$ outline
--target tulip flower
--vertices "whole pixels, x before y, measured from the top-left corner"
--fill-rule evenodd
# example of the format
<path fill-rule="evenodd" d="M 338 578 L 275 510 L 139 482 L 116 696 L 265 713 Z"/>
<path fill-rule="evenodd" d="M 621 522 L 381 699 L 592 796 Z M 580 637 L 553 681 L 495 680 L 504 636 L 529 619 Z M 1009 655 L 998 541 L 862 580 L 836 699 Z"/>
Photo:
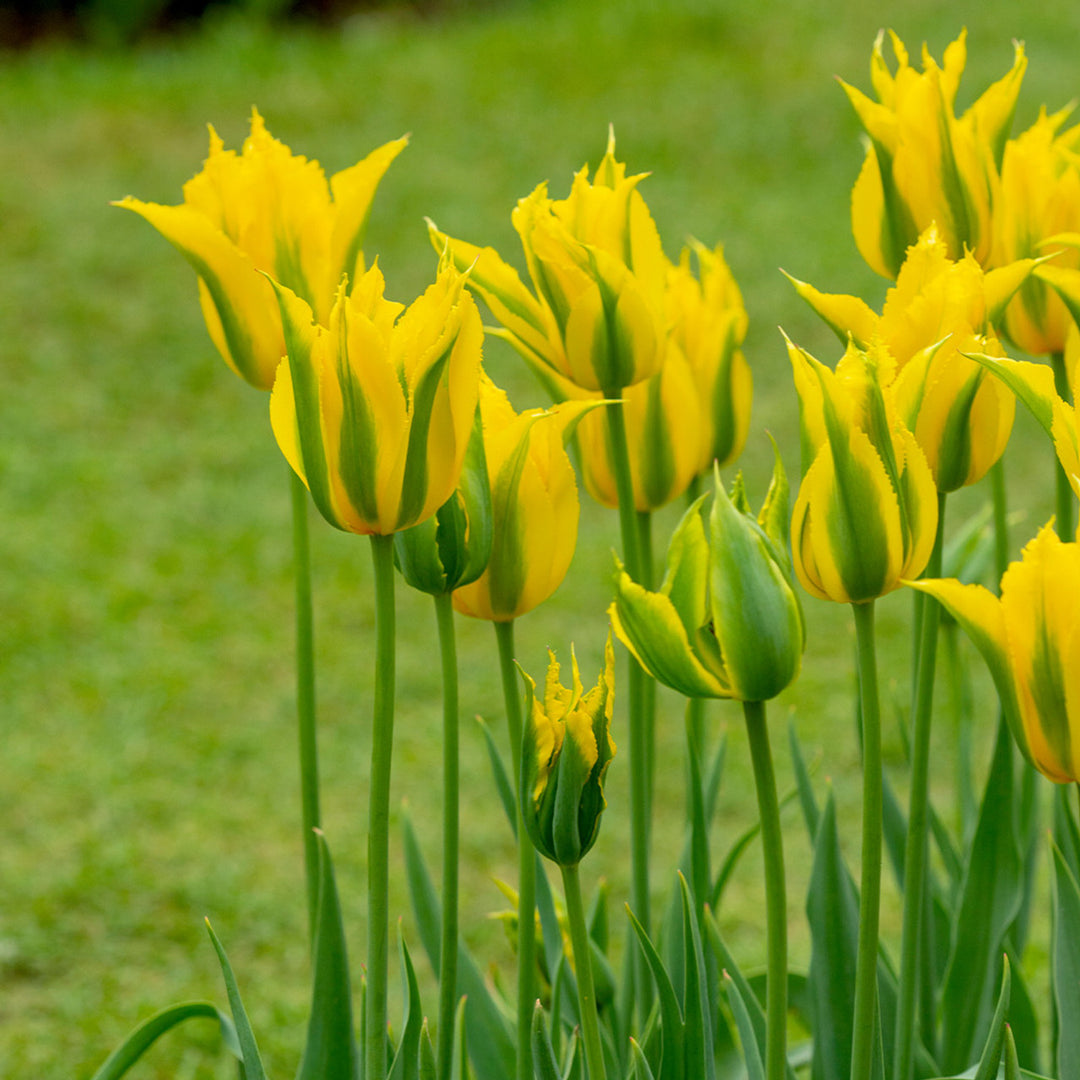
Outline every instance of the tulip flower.
<path fill-rule="evenodd" d="M 706 525 L 702 510 L 706 495 L 696 501 L 682 518 L 669 544 L 666 575 L 658 592 L 649 592 L 633 581 L 620 564 L 616 579 L 616 598 L 609 611 L 616 634 L 652 676 L 690 697 L 734 698 L 743 701 L 763 701 L 774 697 L 798 676 L 805 639 L 803 616 L 794 585 L 788 548 L 788 485 L 778 453 L 772 483 L 759 515 L 755 518 L 748 507 L 740 475 L 729 498 L 716 473 L 713 506 Z"/>
<path fill-rule="evenodd" d="M 865 161 L 852 193 L 852 225 L 858 249 L 870 266 L 885 277 L 896 278 L 906 250 L 932 222 L 938 225 L 951 257 L 958 260 L 967 248 L 985 266 L 993 248 L 992 216 L 995 184 L 1026 63 L 1022 45 L 1016 44 L 1013 66 L 1006 75 L 986 90 L 960 118 L 955 117 L 954 101 L 966 60 L 966 31 L 947 47 L 940 67 L 924 46 L 921 73 L 910 65 L 907 51 L 897 34 L 889 32 L 897 69 L 891 73 L 882 52 L 883 34 L 876 39 L 871 60 L 871 79 L 878 101 L 847 84 L 842 84 L 869 138 Z"/>
<path fill-rule="evenodd" d="M 584 693 L 576 658 L 572 650 L 572 688 L 562 687 L 559 664 L 551 651 L 543 699 L 537 699 L 535 682 L 523 671 L 527 689 L 526 714 L 518 776 L 520 819 L 537 850 L 561 868 L 578 990 L 581 1025 L 589 1076 L 604 1080 L 606 1073 L 596 1007 L 596 994 L 591 958 L 592 948 L 586 922 L 578 865 L 595 842 L 605 804 L 603 780 L 616 748 L 610 734 L 614 697 L 614 655 L 609 631 L 603 669 L 594 688 Z"/>
<path fill-rule="evenodd" d="M 1054 241 L 1059 234 L 1080 232 L 1080 124 L 1062 132 L 1061 128 L 1071 112 L 1071 106 L 1048 117 L 1044 108 L 1033 126 L 1006 145 L 1001 174 L 1001 194 L 995 210 L 995 265 L 1003 266 L 1020 259 L 1035 256 L 1051 256 L 1049 263 L 1026 280 L 1004 313 L 1003 330 L 1010 340 L 1030 355 L 1049 355 L 1064 352 L 1066 335 L 1073 318 L 1048 279 L 1060 279 L 1062 270 L 1076 271 L 1080 264 L 1080 251 Z"/>
<path fill-rule="evenodd" d="M 198 274 L 200 302 L 211 338 L 229 367 L 259 389 L 271 389 L 284 348 L 283 329 L 268 274 L 308 303 L 321 325 L 327 325 L 342 276 L 358 281 L 364 267 L 362 244 L 375 191 L 387 168 L 408 142 L 403 138 L 384 144 L 355 165 L 332 176 L 328 183 L 318 162 L 293 153 L 270 135 L 260 114 L 253 109 L 250 133 L 239 154 L 225 147 L 211 126 L 209 155 L 202 171 L 184 185 L 184 202 L 174 207 L 127 198 L 117 204 L 139 213 L 181 252 Z"/>
<path fill-rule="evenodd" d="M 606 153 L 590 183 L 587 166 L 575 174 L 569 198 L 552 201 L 543 183 L 518 203 L 511 220 L 521 239 L 535 294 L 529 291 L 516 272 L 491 248 L 482 248 L 445 236 L 429 221 L 432 242 L 440 253 L 447 245 L 458 268 L 473 267 L 469 286 L 484 299 L 503 329 L 494 332 L 510 342 L 545 381 L 554 373 L 582 388 L 617 398 L 622 389 L 652 376 L 659 368 L 664 356 L 664 288 L 669 263 L 662 249 L 655 224 L 637 188 L 644 174 L 626 176 L 626 164 L 616 161 L 614 135 L 610 135 Z"/>
<path fill-rule="evenodd" d="M 906 583 L 937 598 L 964 629 L 983 656 L 994 679 L 1010 728 L 1023 754 L 1032 765 L 1055 783 L 1080 781 L 1080 667 L 1076 659 L 1076 643 L 1080 638 L 1080 612 L 1075 599 L 1080 593 L 1080 545 L 1063 542 L 1047 524 L 1024 549 L 1021 560 L 1011 563 L 1002 579 L 1000 599 L 980 585 L 964 585 L 955 580 L 927 580 Z"/>
<path fill-rule="evenodd" d="M 992 328 L 1032 270 L 1035 260 L 1025 259 L 985 273 L 969 252 L 956 261 L 950 258 L 939 229 L 932 224 L 909 251 L 879 316 L 858 297 L 823 293 L 791 278 L 798 292 L 842 339 L 865 349 L 873 345 L 884 348 L 895 363 L 891 389 L 899 415 L 925 453 L 939 491 L 948 492 L 979 481 L 1003 453 L 1012 428 L 1015 399 L 965 355 L 974 352 L 1005 356 Z"/>
<path fill-rule="evenodd" d="M 840 602 L 864 603 L 897 588 L 902 578 L 916 577 L 926 565 L 933 547 L 937 518 L 937 497 L 932 474 L 922 450 L 898 415 L 890 388 L 893 360 L 880 346 L 863 351 L 851 343 L 835 373 L 789 341 L 788 349 L 799 394 L 805 469 L 792 520 L 794 567 L 799 580 L 812 595 Z"/>
<path fill-rule="evenodd" d="M 683 250 L 679 264 L 668 271 L 667 306 L 672 338 L 690 365 L 703 413 L 705 437 L 698 473 L 706 472 L 715 462 L 722 468 L 734 461 L 742 451 L 748 433 L 752 398 L 752 377 L 741 347 L 747 331 L 748 319 L 739 289 L 719 247 L 712 251 L 696 241 Z M 696 278 L 690 266 L 691 250 L 696 258 L 699 270 Z"/>
<path fill-rule="evenodd" d="M 540 604 L 556 590 L 568 570 L 576 544 L 579 507 L 574 472 L 564 446 L 582 415 L 599 404 L 591 401 L 566 402 L 547 410 L 535 409 L 516 414 L 504 393 L 485 376 L 481 382 L 480 407 L 485 437 L 485 451 L 492 496 L 493 540 L 489 564 L 477 580 L 453 592 L 454 607 L 463 614 L 497 622 L 509 622 Z"/>
<path fill-rule="evenodd" d="M 283 285 L 276 285 L 288 354 L 280 364 L 271 399 L 271 420 L 276 439 L 287 460 L 308 487 L 320 512 L 336 528 L 366 535 L 388 535 L 430 517 L 453 493 L 463 466 L 476 408 L 483 332 L 478 312 L 461 276 L 447 261 L 440 268 L 437 280 L 407 309 L 384 298 L 384 278 L 376 262 L 348 294 L 343 280 L 326 327 L 316 324 L 309 304 Z"/>
<path fill-rule="evenodd" d="M 525 726 L 522 743 L 521 800 L 525 825 L 537 851 L 560 866 L 575 866 L 596 842 L 601 814 L 606 806 L 603 791 L 604 776 L 616 749 L 610 734 L 614 695 L 614 657 L 610 634 L 605 649 L 605 664 L 596 686 L 584 694 L 576 657 L 572 651 L 572 688 L 560 685 L 560 665 L 551 651 L 543 698 L 538 700 L 535 682 L 525 673 L 527 691 Z"/>

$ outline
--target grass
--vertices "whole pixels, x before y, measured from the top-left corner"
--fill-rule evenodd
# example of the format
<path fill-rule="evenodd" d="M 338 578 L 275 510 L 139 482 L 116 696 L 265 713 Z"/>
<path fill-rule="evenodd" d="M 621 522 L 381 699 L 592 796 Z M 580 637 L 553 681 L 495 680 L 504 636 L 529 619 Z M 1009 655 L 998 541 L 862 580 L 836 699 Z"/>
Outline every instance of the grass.
<path fill-rule="evenodd" d="M 776 323 L 824 359 L 837 349 L 776 271 L 778 264 L 824 288 L 881 298 L 885 287 L 860 263 L 848 230 L 848 194 L 861 159 L 854 117 L 831 75 L 866 86 L 869 48 L 880 22 L 939 53 L 962 25 L 965 4 L 885 3 L 870 17 L 861 5 L 765 1 L 749 6 L 633 1 L 623 4 L 523 3 L 440 21 L 371 15 L 332 33 L 293 28 L 276 34 L 221 18 L 194 35 L 157 41 L 130 52 L 88 52 L 56 44 L 5 57 L 0 72 L 0 314 L 5 436 L 0 443 L 0 700 L 3 710 L 0 782 L 0 1056 L 6 1076 L 88 1076 L 135 1021 L 172 1000 L 224 996 L 201 918 L 208 914 L 229 950 L 273 1076 L 294 1069 L 304 1028 L 307 974 L 292 707 L 291 594 L 287 475 L 266 423 L 266 400 L 225 370 L 202 328 L 190 271 L 145 224 L 106 205 L 126 193 L 172 203 L 205 154 L 205 122 L 238 145 L 254 102 L 278 137 L 335 171 L 406 130 L 413 141 L 384 182 L 368 238 L 397 297 L 419 291 L 435 265 L 421 219 L 517 256 L 509 209 L 541 179 L 564 192 L 573 169 L 598 160 L 612 121 L 622 159 L 653 174 L 643 188 L 671 255 L 687 234 L 724 241 L 753 319 L 746 350 L 755 372 L 755 425 L 743 463 L 757 501 L 771 462 L 763 427 L 776 433 L 791 472 L 797 463 L 796 401 Z M 337 862 L 354 958 L 360 959 L 372 612 L 366 544 L 313 523 L 325 825 Z M 807 600 L 812 636 L 801 681 L 771 711 L 782 787 L 791 781 L 782 728 L 788 714 L 835 783 L 849 855 L 856 862 L 858 762 L 851 708 L 849 613 Z M 403 593 L 395 799 L 406 799 L 432 863 L 438 854 L 438 685 L 431 604 Z M 1017 123 L 1074 96 L 1079 10 L 1034 10 L 1000 1 L 969 7 L 969 94 L 1008 69 L 1012 37 L 1025 37 L 1031 62 Z M 504 906 L 491 878 L 515 876 L 509 834 L 493 808 L 481 739 L 464 722 L 463 903 L 467 940 L 484 962 L 510 970 L 510 944 L 487 914 Z M 600 662 L 614 519 L 586 502 L 577 559 L 559 595 L 518 627 L 520 660 L 536 675 L 549 643 L 566 653 L 572 632 L 586 673 Z M 617 907 L 627 893 L 627 770 L 618 757 L 610 772 L 609 813 L 584 873 L 586 889 L 606 875 Z M 194 1027 L 160 1045 L 133 1076 L 199 1079 L 231 1075 L 211 1027 Z M 486 624 L 461 624 L 464 714 L 481 713 L 503 734 L 492 635 Z M 751 851 L 719 913 L 739 955 L 752 967 L 764 958 L 759 856 Z M 752 818 L 749 759 L 736 710 L 717 705 L 710 714 L 732 734 L 715 844 L 720 851 Z M 1021 416 L 1009 467 L 1028 513 L 1017 542 L 1051 513 L 1047 449 Z M 881 604 L 884 684 L 898 700 L 906 684 L 907 599 L 899 595 Z M 657 776 L 660 806 L 683 802 L 679 704 L 664 694 Z M 795 811 L 787 811 L 794 963 L 805 965 L 809 942 L 801 909 L 808 868 Z M 488 366 L 521 407 L 539 400 L 511 354 L 491 342 Z M 662 895 L 681 822 L 674 814 L 656 822 L 654 888 Z M 400 876 L 391 903 L 415 941 Z M 895 894 L 886 891 L 885 931 L 897 933 Z M 887 753 L 902 756 L 895 724 L 887 724 Z M 659 516 L 658 547 L 675 520 L 674 509 Z M 958 497 L 957 519 L 987 496 Z"/>

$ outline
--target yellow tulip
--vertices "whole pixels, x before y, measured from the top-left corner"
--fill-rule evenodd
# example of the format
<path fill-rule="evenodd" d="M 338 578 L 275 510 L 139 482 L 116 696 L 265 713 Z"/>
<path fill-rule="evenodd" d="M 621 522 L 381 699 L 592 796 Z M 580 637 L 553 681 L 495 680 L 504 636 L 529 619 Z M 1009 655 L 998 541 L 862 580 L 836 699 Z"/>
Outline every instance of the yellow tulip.
<path fill-rule="evenodd" d="M 878 101 L 847 84 L 842 84 L 869 138 L 866 157 L 852 194 L 852 225 L 858 249 L 870 266 L 885 277 L 896 278 L 906 250 L 932 222 L 938 225 L 951 257 L 958 260 L 968 248 L 982 265 L 990 258 L 993 244 L 992 217 L 997 174 L 1026 64 L 1022 45 L 1016 44 L 1013 66 L 1005 76 L 986 90 L 960 118 L 955 117 L 954 101 L 966 59 L 966 31 L 947 47 L 940 67 L 924 46 L 921 73 L 911 66 L 906 48 L 895 33 L 889 32 L 897 69 L 891 73 L 882 51 L 883 34 L 876 39 L 871 60 L 871 79 Z"/>
<path fill-rule="evenodd" d="M 560 667 L 553 652 L 549 651 L 549 665 L 542 698 L 537 697 L 535 681 L 524 671 L 527 694 L 525 728 L 522 739 L 519 797 L 523 821 L 537 851 L 561 866 L 576 866 L 595 843 L 606 802 L 603 790 L 605 773 L 617 749 L 610 733 L 614 699 L 614 655 L 610 633 L 605 648 L 604 668 L 594 688 L 584 692 L 576 657 L 571 649 L 572 688 L 561 686 Z"/>
<path fill-rule="evenodd" d="M 539 605 L 557 589 L 567 572 L 576 546 L 579 506 L 574 472 L 564 446 L 579 418 L 598 403 L 590 401 L 566 402 L 547 410 L 535 409 L 516 414 L 504 393 L 484 375 L 480 389 L 480 406 L 492 500 L 492 546 L 487 568 L 476 581 L 455 590 L 451 596 L 456 610 L 466 615 L 498 622 L 510 621 Z"/>
<path fill-rule="evenodd" d="M 209 154 L 200 173 L 184 185 L 184 203 L 173 207 L 128 198 L 115 204 L 138 212 L 181 252 L 198 274 L 201 306 L 210 336 L 229 367 L 258 388 L 270 389 L 284 349 L 283 329 L 267 274 L 307 302 L 322 325 L 327 325 L 342 276 L 356 281 L 364 268 L 362 243 L 375 191 L 386 169 L 406 144 L 404 137 L 381 146 L 355 165 L 332 176 L 328 184 L 320 164 L 295 154 L 268 133 L 262 117 L 253 109 L 250 133 L 239 154 L 225 147 L 211 126 Z"/>
<path fill-rule="evenodd" d="M 344 279 L 331 309 L 328 328 L 316 323 L 309 304 L 283 285 L 276 285 L 287 353 L 279 366 L 269 406 L 273 431 L 284 456 L 309 489 L 319 511 L 334 527 L 355 533 L 387 535 L 429 518 L 453 494 L 462 470 L 476 409 L 483 331 L 479 315 L 459 273 L 446 261 L 440 268 L 437 279 L 408 309 L 384 298 L 384 278 L 376 262 L 348 294 Z"/>
<path fill-rule="evenodd" d="M 1080 608 L 1075 601 L 1080 592 L 1080 545 L 1062 542 L 1049 524 L 1025 547 L 1021 560 L 1011 564 L 1002 579 L 1000 599 L 983 586 L 962 584 L 954 580 L 932 580 L 906 583 L 936 597 L 964 628 L 989 665 L 1013 734 L 1026 758 L 1049 779 L 1059 783 L 1080 781 Z"/>
<path fill-rule="evenodd" d="M 849 338 L 862 348 L 885 349 L 894 364 L 891 391 L 901 420 L 913 433 L 930 466 L 938 491 L 948 492 L 979 481 L 1003 453 L 1011 431 L 1015 409 L 1014 397 L 966 354 L 975 353 L 1005 356 L 992 327 L 1033 267 L 1033 260 L 1025 259 L 986 273 L 970 253 L 953 261 L 936 225 L 929 227 L 909 251 L 879 316 L 858 297 L 823 293 L 792 278 L 798 292 L 846 343 Z"/>
<path fill-rule="evenodd" d="M 697 473 L 708 471 L 714 462 L 722 468 L 736 460 L 744 447 L 749 428 L 752 399 L 752 376 L 741 347 L 749 325 L 741 294 L 719 246 L 712 251 L 696 241 L 682 252 L 680 263 L 669 270 L 667 286 L 668 317 L 673 340 L 688 361 L 702 408 L 705 435 Z M 700 270 L 696 278 L 689 263 L 692 250 Z M 692 423 L 690 416 L 675 425 L 679 432 Z"/>
<path fill-rule="evenodd" d="M 1051 276 L 1080 267 L 1080 251 L 1052 241 L 1058 234 L 1080 232 L 1080 124 L 1062 133 L 1061 128 L 1071 111 L 1071 106 L 1049 117 L 1043 109 L 1033 127 L 1006 144 L 1001 177 L 1001 196 L 995 211 L 995 265 L 1003 265 L 1030 256 L 1053 257 L 1046 269 Z M 1039 271 L 1026 280 L 1005 312 L 1003 329 L 1011 341 L 1030 355 L 1061 354 L 1072 319 L 1062 299 Z"/>
<path fill-rule="evenodd" d="M 516 348 L 545 381 L 558 376 L 580 388 L 617 397 L 624 388 L 647 379 L 658 370 L 665 354 L 664 293 L 669 262 L 662 250 L 655 224 L 637 188 L 644 174 L 627 177 L 625 164 L 615 160 L 614 134 L 610 135 L 606 153 L 590 183 L 587 167 L 576 173 L 568 199 L 552 201 L 544 183 L 519 202 L 511 218 L 521 240 L 535 296 L 517 274 L 492 248 L 482 248 L 448 237 L 429 222 L 432 242 L 440 254 L 447 246 L 459 269 L 472 268 L 469 286 L 483 298 L 503 328 L 496 332 Z"/>
<path fill-rule="evenodd" d="M 924 569 L 933 547 L 937 522 L 937 497 L 930 468 L 912 433 L 900 420 L 890 389 L 894 361 L 883 348 L 874 345 L 864 352 L 851 343 L 835 373 L 789 341 L 788 347 L 800 400 L 804 472 L 792 518 L 793 561 L 798 579 L 812 595 L 836 601 L 859 603 L 872 600 L 896 588 L 902 578 L 916 577 Z"/>

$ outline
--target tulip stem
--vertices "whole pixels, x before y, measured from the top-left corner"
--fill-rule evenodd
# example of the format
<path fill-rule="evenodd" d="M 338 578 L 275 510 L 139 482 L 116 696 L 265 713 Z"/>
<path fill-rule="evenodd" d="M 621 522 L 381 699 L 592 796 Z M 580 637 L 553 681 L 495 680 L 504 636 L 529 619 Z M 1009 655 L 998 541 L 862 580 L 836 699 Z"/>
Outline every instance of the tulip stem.
<path fill-rule="evenodd" d="M 1004 466 L 1004 457 L 1000 457 L 990 471 L 994 526 L 995 552 L 995 578 L 999 583 L 1009 564 L 1010 545 L 1009 541 L 1006 481 Z"/>
<path fill-rule="evenodd" d="M 646 812 L 646 822 L 651 834 L 652 810 L 655 791 L 657 682 L 648 673 L 643 671 L 642 678 L 642 708 L 646 750 L 648 802 Z M 640 583 L 646 590 L 653 590 L 654 583 L 652 512 L 648 511 L 637 511 L 637 519 L 641 573 Z"/>
<path fill-rule="evenodd" d="M 533 846 L 525 827 L 520 800 L 517 800 L 517 835 L 519 866 L 518 920 L 517 933 L 518 957 L 517 1012 L 517 1080 L 532 1080 L 533 1073 L 530 1050 L 533 1009 L 537 996 L 535 986 L 536 950 L 535 923 L 536 860 Z M 514 792 L 520 792 L 521 752 L 523 725 L 521 695 L 515 664 L 514 621 L 494 621 L 497 641 L 514 776 Z"/>
<path fill-rule="evenodd" d="M 307 488 L 290 467 L 295 596 L 296 695 L 298 725 L 303 847 L 305 860 L 309 941 L 313 949 L 318 899 L 319 861 L 317 838 L 314 830 L 320 826 L 319 776 L 316 731 L 315 682 L 310 551 L 308 521 Z"/>
<path fill-rule="evenodd" d="M 1073 492 L 1067 475 L 1059 460 L 1055 460 L 1056 490 L 1056 515 L 1055 526 L 1058 536 L 1065 542 L 1072 541 L 1075 528 Z M 1066 402 L 1070 402 L 1070 389 L 1063 352 L 1053 352 L 1051 356 L 1051 364 L 1054 375 L 1055 388 L 1059 396 Z"/>
<path fill-rule="evenodd" d="M 744 702 L 743 707 L 753 765 L 759 811 L 765 875 L 767 935 L 766 1080 L 783 1080 L 786 1072 L 787 982 L 787 925 L 785 873 L 780 812 L 766 720 L 766 711 L 764 702 Z"/>
<path fill-rule="evenodd" d="M 591 958 L 591 945 L 587 928 L 578 865 L 561 866 L 567 913 L 573 951 L 574 967 L 578 989 L 580 1018 L 589 1080 L 606 1080 L 605 1070 L 599 1026 Z"/>
<path fill-rule="evenodd" d="M 925 873 L 928 850 L 928 788 L 930 741 L 940 608 L 936 599 L 927 596 L 919 626 L 917 669 L 913 727 L 910 802 L 904 866 L 904 894 L 899 992 L 897 1011 L 893 1080 L 910 1080 L 913 1068 L 921 920 L 925 905 Z M 937 578 L 941 574 L 946 494 L 938 493 L 938 521 L 934 547 L 924 577 Z"/>
<path fill-rule="evenodd" d="M 367 1015 L 366 1020 L 365 1077 L 369 1080 L 382 1080 L 386 1077 L 387 1027 L 389 827 L 389 807 L 394 715 L 395 677 L 395 620 L 393 535 L 372 534 L 371 539 L 376 605 L 376 662 L 369 794 Z"/>
<path fill-rule="evenodd" d="M 871 1080 L 877 985 L 877 961 L 882 853 L 883 788 L 880 724 L 880 712 L 875 649 L 874 604 L 873 600 L 853 605 L 857 641 L 860 699 L 863 739 L 863 806 L 860 903 L 851 1067 L 851 1080 Z"/>
<path fill-rule="evenodd" d="M 452 1074 L 454 1019 L 457 1001 L 458 910 L 459 888 L 458 864 L 459 856 L 459 709 L 458 676 L 454 615 L 450 592 L 434 595 L 443 676 L 443 837 L 442 926 L 439 969 L 438 1076 L 445 1080 Z"/>
<path fill-rule="evenodd" d="M 632 906 L 636 917 L 647 933 L 650 928 L 649 859 L 649 781 L 646 674 L 633 656 L 628 659 L 628 699 L 631 825 Z M 631 579 L 640 584 L 642 576 L 639 524 L 635 505 L 623 405 L 622 400 L 614 400 L 607 408 L 609 447 L 618 496 L 621 537 L 626 568 Z M 642 1022 L 647 1015 L 652 989 L 651 978 L 644 955 L 638 949 L 636 959 L 635 990 Z M 622 388 L 618 387 L 605 396 L 617 399 L 621 397 Z"/>

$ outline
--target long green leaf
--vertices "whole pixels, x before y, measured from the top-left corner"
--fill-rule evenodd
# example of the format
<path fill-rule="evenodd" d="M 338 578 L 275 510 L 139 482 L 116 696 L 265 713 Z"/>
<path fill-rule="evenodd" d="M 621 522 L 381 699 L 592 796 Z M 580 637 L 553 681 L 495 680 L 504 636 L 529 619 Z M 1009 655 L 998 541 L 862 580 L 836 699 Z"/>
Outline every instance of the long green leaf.
<path fill-rule="evenodd" d="M 662 1050 L 657 1080 L 685 1080 L 685 1066 L 684 1025 L 679 1002 L 670 978 L 657 951 L 631 910 L 627 907 L 628 915 L 657 987 L 661 1021 Z"/>
<path fill-rule="evenodd" d="M 450 1080 L 469 1080 L 466 1017 L 466 998 L 462 997 L 457 1008 L 454 1021 L 454 1033 L 452 1049 L 452 1063 Z"/>
<path fill-rule="evenodd" d="M 419 989 L 414 967 L 404 937 L 402 927 L 399 920 L 398 936 L 401 967 L 403 1002 L 403 1013 L 402 1034 L 390 1069 L 389 1080 L 415 1080 L 419 1066 L 421 1036 L 423 1025 L 423 1012 L 419 997 Z"/>
<path fill-rule="evenodd" d="M 974 1080 L 992 1080 L 996 1078 L 1004 1044 L 1006 1021 L 1010 1000 L 1010 966 L 1007 957 L 1004 961 L 1002 983 L 997 1005 Z"/>
<path fill-rule="evenodd" d="M 1010 733 L 1002 720 L 998 726 L 997 743 L 967 864 L 960 901 L 956 914 L 952 953 L 944 981 L 941 1004 L 942 1016 L 941 1064 L 946 1073 L 963 1069 L 977 1056 L 993 1013 L 993 995 L 1004 950 L 1006 934 L 1020 907 L 1023 871 L 1014 831 L 1013 798 L 1013 753 Z"/>
<path fill-rule="evenodd" d="M 461 944 L 458 955 L 458 990 L 469 998 L 469 1007 L 465 1015 L 470 1055 L 478 1080 L 504 1080 L 515 1075 L 516 1056 L 510 1022 L 493 999 L 475 962 L 465 946 Z M 422 944 L 436 974 L 438 976 L 441 925 L 440 906 L 409 818 L 404 814 L 403 823 L 405 860 L 411 902 L 420 932 Z"/>
<path fill-rule="evenodd" d="M 815 840 L 819 828 L 820 813 L 811 783 L 810 776 L 793 719 L 788 726 L 789 743 L 800 803 L 805 823 L 809 833 L 811 842 Z"/>
<path fill-rule="evenodd" d="M 631 1038 L 630 1043 L 633 1065 L 633 1070 L 630 1075 L 631 1080 L 655 1080 L 654 1076 L 645 1055 L 637 1041 Z"/>
<path fill-rule="evenodd" d="M 517 833 L 517 810 L 511 782 L 500 752 L 488 724 L 478 715 L 476 721 L 484 738 L 493 778 L 504 812 L 515 838 Z"/>
<path fill-rule="evenodd" d="M 712 1037 L 711 1006 L 708 995 L 707 974 L 697 914 L 685 876 L 679 874 L 679 881 L 682 897 L 685 987 L 684 992 L 684 1050 L 687 1075 L 704 1080 L 715 1080 L 715 1062 Z"/>
<path fill-rule="evenodd" d="M 207 918 L 206 926 L 219 960 L 226 988 L 241 1053 L 241 1059 L 246 1080 L 266 1080 L 266 1076 L 252 1029 L 241 998 L 234 974 L 224 949 Z"/>
<path fill-rule="evenodd" d="M 557 1062 L 548 1032 L 543 1009 L 538 1000 L 534 1010 L 531 1031 L 531 1047 L 534 1075 L 537 1080 L 562 1080 L 562 1075 Z"/>
<path fill-rule="evenodd" d="M 724 984 L 740 1036 L 748 1080 L 764 1080 L 764 1068 L 753 1024 L 749 1015 L 746 1004 L 738 986 L 725 970 Z"/>
<path fill-rule="evenodd" d="M 1054 911 L 1052 953 L 1052 973 L 1054 997 L 1058 1019 L 1058 1035 L 1054 1055 L 1057 1075 L 1063 1079 L 1080 1075 L 1080 932 L 1080 889 L 1059 848 L 1055 844 L 1052 849 L 1054 868 Z"/>
<path fill-rule="evenodd" d="M 225 1044 L 236 1057 L 242 1057 L 231 1020 L 210 1002 L 196 1001 L 176 1004 L 163 1009 L 138 1025 L 114 1051 L 93 1076 L 91 1080 L 117 1080 L 124 1075 L 161 1036 L 180 1024 L 192 1019 L 214 1019 L 219 1024 Z"/>
<path fill-rule="evenodd" d="M 438 1080 L 438 1071 L 435 1050 L 431 1038 L 427 1018 L 425 1017 L 423 1023 L 420 1041 L 420 1055 L 418 1071 L 418 1080 Z"/>
<path fill-rule="evenodd" d="M 330 852 L 322 831 L 316 829 L 319 857 L 319 885 L 315 940 L 312 1003 L 306 1042 L 297 1080 L 355 1080 L 359 1075 L 359 1056 L 354 1030 L 350 975 L 342 914 Z"/>

